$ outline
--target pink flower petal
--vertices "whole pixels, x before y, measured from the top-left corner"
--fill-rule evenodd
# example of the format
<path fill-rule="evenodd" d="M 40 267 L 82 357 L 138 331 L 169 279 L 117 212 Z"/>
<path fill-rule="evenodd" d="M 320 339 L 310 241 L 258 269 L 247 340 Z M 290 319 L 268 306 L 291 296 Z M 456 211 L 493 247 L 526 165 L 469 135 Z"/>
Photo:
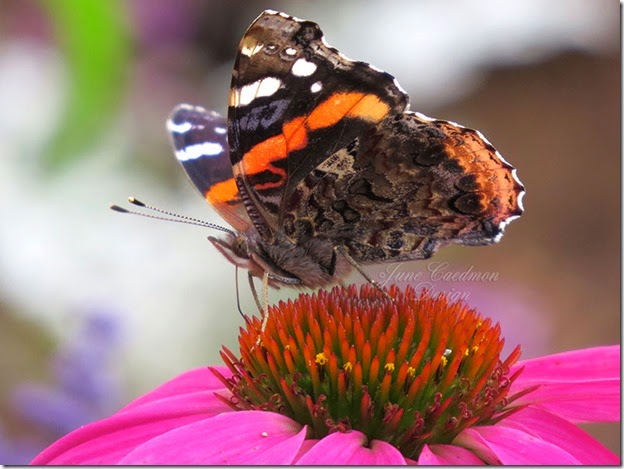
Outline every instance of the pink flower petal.
<path fill-rule="evenodd" d="M 172 430 L 143 444 L 119 461 L 119 464 L 132 465 L 136 464 L 199 465 L 205 464 L 218 465 L 244 465 L 291 464 L 306 436 L 306 428 L 287 417 L 273 412 L 251 411 L 241 411 L 223 414 Z"/>
<path fill-rule="evenodd" d="M 214 396 L 214 390 L 191 393 L 162 399 L 142 404 L 80 428 L 60 439 L 37 456 L 31 463 L 36 465 L 53 464 L 92 464 L 114 464 L 139 445 L 157 436 L 184 425 L 205 419 L 223 412 L 230 412 L 231 408 Z"/>
<path fill-rule="evenodd" d="M 488 464 L 501 465 L 540 465 L 544 464 L 551 465 L 576 465 L 581 464 L 578 460 L 561 448 L 555 445 L 523 431 L 511 428 L 496 426 L 483 426 L 466 429 L 453 442 L 471 450 Z"/>
<path fill-rule="evenodd" d="M 455 445 L 436 444 L 432 445 L 425 445 L 418 459 L 418 465 L 485 465 L 485 463 L 469 450 Z"/>
<path fill-rule="evenodd" d="M 525 368 L 521 375 L 525 378 L 542 381 L 551 379 L 572 380 L 584 379 L 591 380 L 619 377 L 620 373 L 620 345 L 614 345 L 589 348 L 559 353 L 518 362 L 513 368 Z"/>
<path fill-rule="evenodd" d="M 563 449 L 584 464 L 591 465 L 620 465 L 620 459 L 591 436 L 570 422 L 543 410 L 529 407 L 518 412 L 501 421 L 497 426 L 505 426 L 518 429 L 534 435 Z"/>
<path fill-rule="evenodd" d="M 607 422 L 620 420 L 620 346 L 607 346 L 587 349 L 551 355 L 521 362 L 514 366 L 512 372 L 521 367 L 524 368 L 516 381 L 512 384 L 511 394 L 539 384 L 537 389 L 518 399 L 514 404 L 533 404 L 569 420 L 577 422 Z"/>
<path fill-rule="evenodd" d="M 151 401 L 173 396 L 201 391 L 219 391 L 223 390 L 223 395 L 229 395 L 223 383 L 212 373 L 208 367 L 201 367 L 186 372 L 163 384 L 146 394 L 136 399 L 124 407 L 119 411 L 124 411 L 145 403 Z M 229 369 L 223 365 L 219 367 L 209 367 L 219 371 L 224 377 L 230 377 L 231 373 Z"/>
<path fill-rule="evenodd" d="M 298 453 L 295 457 L 294 462 L 298 461 L 302 455 L 306 453 L 320 440 L 316 439 L 306 439 L 302 444 L 300 448 L 299 449 Z"/>
<path fill-rule="evenodd" d="M 405 457 L 393 446 L 380 440 L 373 440 L 368 448 L 368 439 L 363 433 L 356 431 L 352 431 L 345 433 L 335 432 L 320 440 L 295 463 L 299 465 L 406 465 Z"/>

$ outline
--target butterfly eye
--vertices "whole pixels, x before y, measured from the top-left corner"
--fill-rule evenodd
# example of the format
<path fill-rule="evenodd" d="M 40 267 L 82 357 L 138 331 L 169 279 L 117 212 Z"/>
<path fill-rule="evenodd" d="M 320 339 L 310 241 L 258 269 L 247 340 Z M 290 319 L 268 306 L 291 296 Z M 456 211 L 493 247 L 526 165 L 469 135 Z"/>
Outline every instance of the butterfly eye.
<path fill-rule="evenodd" d="M 240 236 L 238 236 L 234 241 L 234 242 L 232 247 L 236 254 L 241 256 L 242 257 L 249 257 L 249 247 L 247 241 L 244 237 Z"/>

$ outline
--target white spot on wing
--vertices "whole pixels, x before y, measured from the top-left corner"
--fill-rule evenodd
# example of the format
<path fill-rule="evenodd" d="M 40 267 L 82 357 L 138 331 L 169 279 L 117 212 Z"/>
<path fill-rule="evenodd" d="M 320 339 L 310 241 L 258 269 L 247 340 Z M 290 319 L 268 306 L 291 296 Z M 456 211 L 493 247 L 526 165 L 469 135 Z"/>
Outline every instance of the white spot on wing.
<path fill-rule="evenodd" d="M 300 57 L 293 65 L 291 71 L 294 76 L 304 77 L 312 75 L 317 69 L 317 65 L 314 63 L 306 60 Z"/>
<path fill-rule="evenodd" d="M 261 81 L 257 81 L 250 84 L 244 86 L 239 90 L 235 90 L 235 94 L 237 98 L 236 101 L 236 105 L 246 105 L 250 103 L 255 97 L 259 86 Z"/>
<path fill-rule="evenodd" d="M 320 91 L 322 88 L 322 84 L 319 80 L 311 85 L 310 90 L 312 93 L 316 93 Z"/>
<path fill-rule="evenodd" d="M 260 85 L 257 92 L 257 97 L 271 96 L 278 90 L 281 85 L 281 81 L 279 79 L 272 77 L 268 77 L 261 80 Z"/>
<path fill-rule="evenodd" d="M 250 57 L 256 54 L 262 50 L 265 44 L 261 43 L 256 43 L 252 45 L 244 45 L 241 49 L 240 53 L 245 56 Z"/>
<path fill-rule="evenodd" d="M 286 48 L 284 52 L 288 55 L 292 56 L 296 54 L 297 52 L 297 50 L 289 47 L 290 48 Z"/>
<path fill-rule="evenodd" d="M 168 120 L 167 123 L 167 127 L 170 132 L 173 133 L 183 134 L 187 132 L 193 128 L 193 125 L 189 122 L 185 122 L 178 124 L 172 121 L 173 120 Z"/>
<path fill-rule="evenodd" d="M 221 134 L 225 134 L 227 131 L 227 129 L 223 127 L 215 127 L 214 130 L 216 133 Z"/>
<path fill-rule="evenodd" d="M 234 105 L 247 105 L 252 102 L 255 98 L 271 96 L 278 90 L 281 85 L 281 81 L 279 79 L 272 77 L 269 77 L 262 79 L 244 86 L 239 90 L 234 90 L 235 98 Z"/>
<path fill-rule="evenodd" d="M 178 161 L 187 161 L 199 158 L 205 156 L 209 157 L 214 156 L 218 156 L 225 150 L 221 144 L 214 142 L 204 142 L 206 143 L 191 145 L 179 150 L 176 154 Z"/>

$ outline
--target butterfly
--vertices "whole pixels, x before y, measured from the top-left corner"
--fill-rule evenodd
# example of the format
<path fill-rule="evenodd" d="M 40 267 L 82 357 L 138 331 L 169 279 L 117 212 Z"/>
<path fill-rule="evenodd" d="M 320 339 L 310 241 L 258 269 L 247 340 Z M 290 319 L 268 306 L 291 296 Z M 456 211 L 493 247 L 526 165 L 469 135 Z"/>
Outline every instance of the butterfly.
<path fill-rule="evenodd" d="M 409 110 L 408 96 L 393 76 L 365 62 L 350 60 L 326 42 L 317 23 L 301 20 L 280 12 L 266 10 L 250 26 L 241 40 L 232 75 L 227 118 L 213 111 L 187 104 L 177 105 L 167 123 L 175 153 L 193 184 L 232 228 L 208 239 L 234 265 L 248 270 L 251 284 L 253 276 L 263 278 L 266 285 L 317 288 L 341 282 L 354 267 L 367 277 L 362 265 L 425 259 L 447 244 L 481 246 L 499 242 L 508 223 L 522 214 L 524 189 L 513 168 L 479 131 Z"/>

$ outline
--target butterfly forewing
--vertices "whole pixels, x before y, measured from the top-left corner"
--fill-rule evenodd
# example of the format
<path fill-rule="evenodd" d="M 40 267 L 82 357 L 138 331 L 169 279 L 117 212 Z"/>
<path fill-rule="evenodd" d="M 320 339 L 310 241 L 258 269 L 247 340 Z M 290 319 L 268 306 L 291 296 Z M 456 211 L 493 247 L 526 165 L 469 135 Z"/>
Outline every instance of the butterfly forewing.
<path fill-rule="evenodd" d="M 295 19 L 285 15 L 264 13 L 251 25 L 242 40 L 233 75 L 228 115 L 231 155 L 235 176 L 240 178 L 243 194 L 251 199 L 261 216 L 254 222 L 261 233 L 269 226 L 272 234 L 281 226 L 284 215 L 284 201 L 288 200 L 295 187 L 316 167 L 337 151 L 343 148 L 391 114 L 403 111 L 407 104 L 407 95 L 397 86 L 393 77 L 362 62 L 355 62 L 347 59 L 325 43 L 321 30 L 315 23 Z"/>

